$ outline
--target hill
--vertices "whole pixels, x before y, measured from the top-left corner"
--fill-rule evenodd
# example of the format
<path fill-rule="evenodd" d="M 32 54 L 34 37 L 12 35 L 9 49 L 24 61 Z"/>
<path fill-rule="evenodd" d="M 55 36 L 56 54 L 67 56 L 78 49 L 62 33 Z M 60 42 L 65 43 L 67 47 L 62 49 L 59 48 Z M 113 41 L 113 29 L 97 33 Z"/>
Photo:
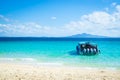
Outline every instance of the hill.
<path fill-rule="evenodd" d="M 80 34 L 78 34 L 70 36 L 67 37 L 76 38 L 107 38 L 107 36 L 95 35 L 84 33 Z"/>

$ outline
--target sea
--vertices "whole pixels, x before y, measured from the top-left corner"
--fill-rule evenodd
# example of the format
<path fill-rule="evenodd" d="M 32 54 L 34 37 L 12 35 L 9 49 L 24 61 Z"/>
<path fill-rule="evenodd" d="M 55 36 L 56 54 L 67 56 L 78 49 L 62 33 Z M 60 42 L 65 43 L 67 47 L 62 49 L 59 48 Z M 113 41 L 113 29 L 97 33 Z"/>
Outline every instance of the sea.
<path fill-rule="evenodd" d="M 0 62 L 4 62 L 29 63 L 33 63 L 47 65 L 57 65 L 61 66 L 61 65 L 65 66 L 69 66 L 86 67 L 90 67 L 107 68 L 120 68 L 120 38 L 56 38 L 32 37 L 1 37 L 0 40 Z M 84 55 L 77 55 L 76 50 L 76 45 L 80 42 L 88 42 L 92 43 L 97 44 L 98 47 L 100 51 L 100 53 L 96 55 L 88 55 L 90 56 Z"/>

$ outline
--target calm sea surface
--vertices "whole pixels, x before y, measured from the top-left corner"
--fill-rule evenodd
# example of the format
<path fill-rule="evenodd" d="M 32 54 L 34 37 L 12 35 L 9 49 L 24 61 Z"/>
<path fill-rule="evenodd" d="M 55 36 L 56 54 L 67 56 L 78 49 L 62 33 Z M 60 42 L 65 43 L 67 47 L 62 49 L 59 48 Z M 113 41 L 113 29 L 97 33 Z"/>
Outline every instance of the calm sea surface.
<path fill-rule="evenodd" d="M 84 66 L 89 67 L 115 67 L 120 68 L 120 38 L 112 39 L 113 38 L 101 39 L 103 38 L 99 39 L 92 38 L 94 39 L 87 38 L 82 39 L 78 38 L 80 39 L 73 38 L 75 39 L 69 38 L 33 38 L 0 38 L 0 61 L 8 61 L 29 62 L 46 63 L 53 63 L 65 65 L 75 66 L 79 66 L 84 67 Z M 101 53 L 97 55 L 91 56 L 87 56 L 77 55 L 76 52 L 76 46 L 78 43 L 79 42 L 86 42 L 84 41 L 89 41 L 98 45 L 98 47 L 101 51 Z"/>

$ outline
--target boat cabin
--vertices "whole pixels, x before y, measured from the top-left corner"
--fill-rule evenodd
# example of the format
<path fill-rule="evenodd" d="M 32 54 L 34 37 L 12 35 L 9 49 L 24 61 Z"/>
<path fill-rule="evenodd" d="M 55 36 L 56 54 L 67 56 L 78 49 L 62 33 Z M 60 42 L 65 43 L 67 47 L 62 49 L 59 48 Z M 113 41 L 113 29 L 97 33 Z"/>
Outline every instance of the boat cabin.
<path fill-rule="evenodd" d="M 88 42 L 83 42 L 81 43 L 82 42 L 78 43 L 77 47 L 76 45 L 77 54 L 88 55 L 94 55 L 100 52 L 100 51 L 97 46 L 96 44 L 92 44 Z"/>

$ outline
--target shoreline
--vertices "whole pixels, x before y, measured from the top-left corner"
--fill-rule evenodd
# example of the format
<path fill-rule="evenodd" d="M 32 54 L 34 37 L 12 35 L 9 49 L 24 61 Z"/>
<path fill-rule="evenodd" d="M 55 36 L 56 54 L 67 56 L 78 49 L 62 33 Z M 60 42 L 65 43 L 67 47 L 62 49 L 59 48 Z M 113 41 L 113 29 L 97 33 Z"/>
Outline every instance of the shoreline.
<path fill-rule="evenodd" d="M 101 70 L 99 69 L 112 70 L 120 70 L 120 68 L 116 67 L 101 67 L 93 66 L 95 67 L 89 66 L 81 66 L 71 65 L 67 65 L 56 63 L 52 63 L 48 62 L 50 63 L 45 62 L 41 62 L 37 63 L 32 62 L 28 63 L 30 62 L 23 62 L 25 63 L 19 62 L 0 62 L 0 65 L 3 64 L 18 65 L 22 65 L 25 66 L 23 65 L 27 66 L 40 67 L 47 67 L 45 66 L 54 67 L 64 67 L 68 68 L 66 67 L 75 68 L 86 69 L 90 70 L 89 69 Z"/>
<path fill-rule="evenodd" d="M 59 66 L 66 67 L 74 67 L 78 68 L 91 69 L 106 69 L 110 70 L 108 69 L 115 70 L 120 70 L 120 67 L 118 66 L 112 67 L 114 66 L 95 66 L 91 65 L 79 64 L 69 64 L 68 62 L 68 64 L 60 62 L 52 62 L 38 61 L 32 58 L 0 58 L 0 64 L 6 63 L 7 64 L 13 64 L 22 65 L 26 65 L 30 66 L 28 65 L 33 66 L 39 66 L 37 67 L 41 66 L 45 66 L 56 67 L 61 67 Z"/>
<path fill-rule="evenodd" d="M 79 67 L 63 66 L 55 66 L 51 65 L 53 66 L 45 65 L 32 65 L 28 64 L 12 63 L 4 63 L 0 62 L 0 80 L 120 80 L 120 69 L 108 69 L 88 68 Z"/>

